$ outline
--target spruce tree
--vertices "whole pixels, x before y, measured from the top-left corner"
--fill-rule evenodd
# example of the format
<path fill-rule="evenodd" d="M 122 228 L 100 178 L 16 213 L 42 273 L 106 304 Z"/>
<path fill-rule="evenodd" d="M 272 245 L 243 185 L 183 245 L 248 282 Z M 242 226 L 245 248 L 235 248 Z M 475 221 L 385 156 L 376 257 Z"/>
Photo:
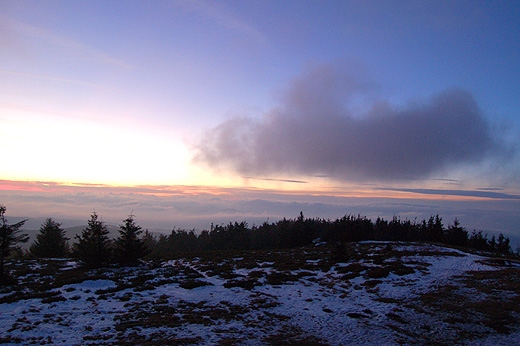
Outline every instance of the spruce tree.
<path fill-rule="evenodd" d="M 115 241 L 115 252 L 114 257 L 117 262 L 122 265 L 129 265 L 129 266 L 138 264 L 140 259 L 146 255 L 148 251 L 143 239 L 138 236 L 142 233 L 141 226 L 135 224 L 134 217 L 135 216 L 131 215 L 124 221 L 124 225 L 120 225 L 119 236 Z"/>
<path fill-rule="evenodd" d="M 27 242 L 29 238 L 27 234 L 20 234 L 20 229 L 27 220 L 22 220 L 17 223 L 10 225 L 5 217 L 6 208 L 4 205 L 0 205 L 0 285 L 6 285 L 11 283 L 11 279 L 5 269 L 5 259 L 8 258 L 11 252 L 20 248 L 16 244 Z"/>
<path fill-rule="evenodd" d="M 506 237 L 501 233 L 499 235 L 496 247 L 496 251 L 501 254 L 508 254 L 512 253 L 510 245 L 510 239 Z"/>
<path fill-rule="evenodd" d="M 446 231 L 445 237 L 445 241 L 447 244 L 459 246 L 465 246 L 468 241 L 468 234 L 465 228 L 461 226 L 459 221 L 456 217 L 452 226 L 451 224 Z"/>
<path fill-rule="evenodd" d="M 61 224 L 51 218 L 47 218 L 40 228 L 40 233 L 36 235 L 36 239 L 30 248 L 30 254 L 35 257 L 40 258 L 62 258 L 67 256 L 69 251 L 68 240 L 65 235 L 65 231 L 61 228 Z"/>
<path fill-rule="evenodd" d="M 98 216 L 96 212 L 93 212 L 89 221 L 88 219 L 88 226 L 83 231 L 81 235 L 76 236 L 77 241 L 74 245 L 74 255 L 86 266 L 90 268 L 101 268 L 109 263 L 111 251 L 110 246 L 110 240 L 108 236 L 109 233 L 105 224 L 100 220 L 98 220 Z"/>
<path fill-rule="evenodd" d="M 146 229 L 142 237 L 143 242 L 147 252 L 147 256 L 149 254 L 155 249 L 157 245 L 157 241 L 155 237 L 152 233 L 147 230 Z"/>

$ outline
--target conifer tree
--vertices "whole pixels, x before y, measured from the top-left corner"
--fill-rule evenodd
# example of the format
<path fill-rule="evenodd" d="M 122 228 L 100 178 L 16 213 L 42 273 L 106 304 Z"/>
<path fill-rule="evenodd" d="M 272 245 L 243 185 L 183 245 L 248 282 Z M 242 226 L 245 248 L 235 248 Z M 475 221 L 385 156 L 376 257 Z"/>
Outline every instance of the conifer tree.
<path fill-rule="evenodd" d="M 88 267 L 91 268 L 99 268 L 105 266 L 109 261 L 111 252 L 110 245 L 110 240 L 108 236 L 109 233 L 105 224 L 100 220 L 98 220 L 98 216 L 96 212 L 93 212 L 89 221 L 88 219 L 88 226 L 83 231 L 81 235 L 75 236 L 78 242 L 74 244 L 74 255 Z"/>
<path fill-rule="evenodd" d="M 427 223 L 423 221 L 422 227 L 423 237 L 425 241 L 443 242 L 444 233 L 444 228 L 442 222 L 442 217 L 441 219 L 438 214 L 434 218 L 433 214 L 429 219 Z"/>
<path fill-rule="evenodd" d="M 27 242 L 29 238 L 27 234 L 20 234 L 20 228 L 24 225 L 27 220 L 22 220 L 17 223 L 10 225 L 5 217 L 6 208 L 4 205 L 0 205 L 0 285 L 10 284 L 11 280 L 8 274 L 5 270 L 4 263 L 5 265 L 5 260 L 10 255 L 13 250 L 20 249 L 16 244 Z"/>
<path fill-rule="evenodd" d="M 36 235 L 36 239 L 29 249 L 32 256 L 40 258 L 62 258 L 67 256 L 69 252 L 68 239 L 65 235 L 65 231 L 61 228 L 61 224 L 51 218 L 47 218 L 40 228 L 40 233 Z"/>
<path fill-rule="evenodd" d="M 120 226 L 119 236 L 115 241 L 115 252 L 114 256 L 117 262 L 123 265 L 134 265 L 138 264 L 139 260 L 148 253 L 146 246 L 143 239 L 138 236 L 143 232 L 141 226 L 135 224 L 134 217 L 135 216 L 131 215 L 124 221 L 124 224 Z"/>
<path fill-rule="evenodd" d="M 506 237 L 501 233 L 500 232 L 498 239 L 496 247 L 496 251 L 499 253 L 504 254 L 509 254 L 513 251 L 511 251 L 510 243 L 510 239 Z"/>
<path fill-rule="evenodd" d="M 156 246 L 157 245 L 157 241 L 155 237 L 152 233 L 147 230 L 146 229 L 142 237 L 142 238 L 144 245 L 147 250 L 147 252 L 151 252 Z"/>
<path fill-rule="evenodd" d="M 461 226 L 459 221 L 456 217 L 452 226 L 451 224 L 446 231 L 445 242 L 448 244 L 460 246 L 465 246 L 468 241 L 468 234 L 465 228 Z"/>

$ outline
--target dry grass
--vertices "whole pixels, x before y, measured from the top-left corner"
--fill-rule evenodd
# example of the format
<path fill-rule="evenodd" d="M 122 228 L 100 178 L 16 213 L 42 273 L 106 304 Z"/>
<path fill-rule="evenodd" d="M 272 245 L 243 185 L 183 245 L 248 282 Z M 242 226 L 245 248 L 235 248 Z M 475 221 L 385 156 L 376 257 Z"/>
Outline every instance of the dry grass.
<path fill-rule="evenodd" d="M 473 330 L 471 333 L 465 332 L 460 333 L 460 337 L 464 339 L 477 339 L 493 332 L 501 334 L 508 334 L 512 331 L 518 329 L 518 322 L 520 318 L 520 270 L 509 268 L 504 270 L 471 272 L 458 278 L 456 283 L 440 287 L 436 290 L 420 295 L 420 306 L 416 309 L 435 316 L 445 322 L 451 324 L 464 331 Z M 469 326 L 483 326 L 476 329 Z"/>

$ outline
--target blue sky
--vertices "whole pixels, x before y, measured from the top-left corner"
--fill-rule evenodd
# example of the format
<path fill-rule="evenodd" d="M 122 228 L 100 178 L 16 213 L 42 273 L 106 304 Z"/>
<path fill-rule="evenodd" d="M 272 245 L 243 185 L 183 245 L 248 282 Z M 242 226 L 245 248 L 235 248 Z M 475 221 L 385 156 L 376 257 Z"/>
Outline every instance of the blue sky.
<path fill-rule="evenodd" d="M 214 195 L 223 188 L 228 198 L 249 201 L 242 191 L 266 192 L 265 201 L 276 199 L 272 193 L 301 198 L 357 198 L 362 206 L 368 197 L 376 215 L 377 198 L 398 203 L 401 199 L 439 201 L 418 214 L 445 211 L 444 200 L 481 204 L 478 213 L 483 213 L 485 202 L 497 202 L 514 211 L 520 194 L 519 134 L 520 130 L 520 4 L 516 1 L 73 1 L 0 1 L 0 145 L 4 162 L 0 167 L 0 180 L 5 181 L 1 203 L 18 215 L 32 215 L 37 208 L 13 196 L 13 182 L 47 182 L 70 187 L 89 184 L 126 187 L 125 193 L 141 194 L 135 186 L 203 186 Z M 512 231 L 512 212 L 505 222 L 485 223 L 485 228 Z M 254 218 L 250 210 L 225 217 Z M 464 215 L 460 205 L 447 211 L 450 216 Z M 160 198 L 172 190 L 163 190 L 145 193 Z M 105 205 L 103 188 L 96 193 L 100 205 Z M 40 193 L 50 198 L 60 191 L 50 189 Z M 199 211 L 204 221 L 216 215 Z M 314 203 L 307 214 L 320 210 Z M 408 213 L 399 206 L 392 213 Z M 58 207 L 56 217 L 67 217 Z M 86 216 L 96 205 L 84 209 Z M 269 217 L 268 211 L 257 217 Z"/>

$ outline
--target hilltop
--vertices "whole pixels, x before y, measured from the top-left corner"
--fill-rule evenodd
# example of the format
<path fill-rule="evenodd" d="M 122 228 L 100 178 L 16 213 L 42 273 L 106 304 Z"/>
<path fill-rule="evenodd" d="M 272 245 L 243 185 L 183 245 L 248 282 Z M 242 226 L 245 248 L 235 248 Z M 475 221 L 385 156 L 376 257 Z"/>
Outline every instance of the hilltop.
<path fill-rule="evenodd" d="M 88 344 L 151 345 L 179 344 L 228 345 L 337 345 L 341 344 L 428 345 L 476 344 L 487 345 L 520 344 L 520 267 L 518 263 L 471 253 L 443 246 L 423 243 L 387 242 L 350 242 L 340 247 L 317 242 L 313 245 L 284 250 L 267 250 L 232 252 L 213 252 L 165 261 L 149 261 L 138 267 L 85 270 L 74 261 L 62 259 L 12 261 L 9 265 L 19 279 L 19 285 L 0 290 L 0 342 L 6 344 L 53 344 L 82 345 Z"/>

